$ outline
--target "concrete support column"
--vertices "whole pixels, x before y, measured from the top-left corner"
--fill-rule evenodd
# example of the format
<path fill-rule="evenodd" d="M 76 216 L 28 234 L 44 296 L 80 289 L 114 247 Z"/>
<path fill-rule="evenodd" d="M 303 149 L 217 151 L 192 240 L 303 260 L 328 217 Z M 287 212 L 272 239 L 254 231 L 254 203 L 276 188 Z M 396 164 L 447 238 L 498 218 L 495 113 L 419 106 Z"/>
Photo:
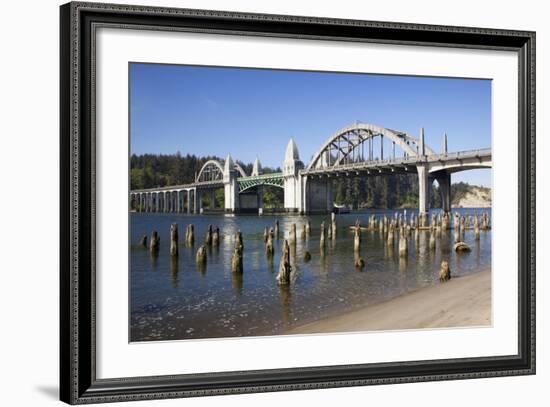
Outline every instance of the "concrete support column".
<path fill-rule="evenodd" d="M 198 211 L 200 214 L 203 208 L 203 191 L 200 191 L 198 195 Z"/>
<path fill-rule="evenodd" d="M 428 214 L 429 209 L 430 187 L 428 168 L 426 164 L 418 164 L 417 167 L 419 187 L 419 212 L 422 214 Z"/>
<path fill-rule="evenodd" d="M 306 202 L 301 205 L 301 211 L 305 211 L 308 213 L 327 213 L 333 210 L 333 201 L 332 178 L 325 176 L 318 177 L 314 176 L 307 180 L 307 182 L 300 182 L 305 188 L 304 198 Z"/>
<path fill-rule="evenodd" d="M 327 177 L 326 184 L 326 209 L 327 213 L 328 213 L 332 212 L 334 204 L 333 201 L 333 196 L 332 179 L 331 177 Z"/>
<path fill-rule="evenodd" d="M 187 190 L 187 214 L 190 214 L 191 212 L 191 196 L 192 190 Z"/>
<path fill-rule="evenodd" d="M 436 177 L 437 182 L 438 182 L 441 195 L 442 209 L 445 212 L 450 212 L 451 208 L 451 173 L 444 172 Z"/>
<path fill-rule="evenodd" d="M 301 210 L 300 209 L 301 214 L 309 214 L 309 210 L 308 195 L 307 191 L 308 189 L 308 178 L 307 176 L 303 176 L 300 181 L 301 183 L 301 201 L 302 205 Z"/>
<path fill-rule="evenodd" d="M 196 188 L 194 189 L 193 198 L 193 208 L 194 214 L 197 214 L 198 212 L 197 192 L 198 192 Z"/>
<path fill-rule="evenodd" d="M 224 183 L 224 203 L 225 211 L 232 212 L 237 212 L 239 209 L 239 204 L 238 185 L 236 175 L 235 177 L 232 173 L 230 178 L 228 176 Z"/>
<path fill-rule="evenodd" d="M 181 199 L 181 213 L 186 213 L 186 206 L 187 194 L 187 190 L 182 190 L 181 193 L 182 194 Z"/>
<path fill-rule="evenodd" d="M 259 208 L 263 208 L 263 189 L 260 185 L 258 188 L 257 186 L 257 207 Z"/>
<path fill-rule="evenodd" d="M 215 201 L 215 189 L 214 191 L 213 189 L 209 191 L 209 197 L 210 203 L 209 208 L 211 209 L 215 209 L 216 206 Z"/>

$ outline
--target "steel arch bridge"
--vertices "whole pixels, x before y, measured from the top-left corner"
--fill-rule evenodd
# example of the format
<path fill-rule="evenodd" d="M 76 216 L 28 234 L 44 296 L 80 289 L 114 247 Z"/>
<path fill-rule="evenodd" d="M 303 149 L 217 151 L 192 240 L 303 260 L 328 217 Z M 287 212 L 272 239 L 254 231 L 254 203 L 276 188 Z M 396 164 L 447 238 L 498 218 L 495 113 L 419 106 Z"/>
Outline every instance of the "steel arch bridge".
<path fill-rule="evenodd" d="M 423 143 L 423 139 L 419 140 L 404 132 L 400 132 L 371 124 L 363 123 L 357 123 L 339 130 L 328 138 L 315 155 L 306 170 L 333 167 L 359 162 L 368 162 L 384 160 L 384 136 L 392 142 L 391 160 L 396 160 L 396 154 L 395 147 L 398 146 L 403 152 L 403 158 L 409 158 L 416 157 L 423 152 L 430 154 L 435 154 L 430 148 Z M 375 145 L 377 140 L 379 142 L 380 150 L 380 156 L 375 156 Z"/>
<path fill-rule="evenodd" d="M 252 175 L 247 175 L 243 168 L 228 155 L 225 161 L 209 160 L 202 166 L 193 183 L 131 192 L 131 203 L 140 210 L 169 211 L 192 211 L 196 214 L 202 206 L 202 196 L 209 193 L 211 205 L 214 200 L 214 189 L 224 188 L 225 210 L 235 212 L 241 210 L 245 199 L 249 200 L 253 194 L 260 195 L 262 186 L 272 186 L 284 189 L 284 210 L 306 213 L 332 210 L 333 202 L 332 186 L 334 177 L 353 177 L 403 173 L 418 174 L 419 190 L 419 210 L 426 213 L 429 208 L 429 189 L 433 180 L 437 180 L 442 194 L 443 210 L 450 210 L 450 178 L 452 173 L 471 169 L 492 167 L 492 152 L 490 148 L 476 150 L 447 152 L 447 134 L 443 135 L 443 152 L 437 153 L 425 144 L 424 129 L 417 139 L 407 133 L 372 124 L 356 122 L 333 133 L 319 148 L 307 166 L 300 160 L 296 143 L 291 139 L 287 146 L 281 172 L 260 175 L 259 159 L 255 161 Z M 261 203 L 260 197 L 257 202 L 258 208 Z"/>
<path fill-rule="evenodd" d="M 284 180 L 282 171 L 277 173 L 270 173 L 256 176 L 244 177 L 238 179 L 239 187 L 239 192 L 242 193 L 253 188 L 260 186 L 272 186 L 277 187 L 284 188 Z"/>

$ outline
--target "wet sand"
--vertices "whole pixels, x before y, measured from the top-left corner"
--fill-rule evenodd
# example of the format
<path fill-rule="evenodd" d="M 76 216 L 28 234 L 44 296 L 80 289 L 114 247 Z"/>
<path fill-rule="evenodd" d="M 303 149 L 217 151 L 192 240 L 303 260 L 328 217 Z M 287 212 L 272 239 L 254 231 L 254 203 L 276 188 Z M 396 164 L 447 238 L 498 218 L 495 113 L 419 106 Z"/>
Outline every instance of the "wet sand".
<path fill-rule="evenodd" d="M 461 277 L 456 277 L 445 283 L 438 283 L 433 286 L 421 289 L 390 300 L 341 315 L 321 320 L 295 328 L 284 334 L 291 334 L 388 330 L 476 326 L 491 325 L 491 272 L 489 268 L 485 270 Z"/>

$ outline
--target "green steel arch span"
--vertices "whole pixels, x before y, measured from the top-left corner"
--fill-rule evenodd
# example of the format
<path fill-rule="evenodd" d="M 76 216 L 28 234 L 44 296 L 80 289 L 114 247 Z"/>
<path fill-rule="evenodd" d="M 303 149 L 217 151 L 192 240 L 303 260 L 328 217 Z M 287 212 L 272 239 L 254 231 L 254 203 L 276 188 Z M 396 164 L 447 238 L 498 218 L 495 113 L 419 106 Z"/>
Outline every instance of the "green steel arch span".
<path fill-rule="evenodd" d="M 266 185 L 284 188 L 284 180 L 282 171 L 277 173 L 271 173 L 255 176 L 241 177 L 237 179 L 239 187 L 239 193 L 242 193 L 255 187 Z"/>

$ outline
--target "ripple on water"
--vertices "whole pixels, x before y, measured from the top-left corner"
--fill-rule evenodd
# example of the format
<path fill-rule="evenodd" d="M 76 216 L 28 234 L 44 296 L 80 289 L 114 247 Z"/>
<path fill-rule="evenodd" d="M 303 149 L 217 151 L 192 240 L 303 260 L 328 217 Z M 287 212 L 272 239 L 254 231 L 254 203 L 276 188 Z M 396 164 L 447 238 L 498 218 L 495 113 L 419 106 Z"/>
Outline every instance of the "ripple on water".
<path fill-rule="evenodd" d="M 148 251 L 133 246 L 130 252 L 130 296 L 131 300 L 130 331 L 132 341 L 174 339 L 209 338 L 236 336 L 280 334 L 295 326 L 379 302 L 437 282 L 440 260 L 448 260 L 454 275 L 468 274 L 491 266 L 491 232 L 482 232 L 480 241 L 475 242 L 472 232 L 467 231 L 464 240 L 473 248 L 471 253 L 458 255 L 451 250 L 454 240 L 453 233 L 441 239 L 435 252 L 427 250 L 427 232 L 421 232 L 420 247 L 416 247 L 414 234 L 409 241 L 409 255 L 406 261 L 400 260 L 397 254 L 397 244 L 389 251 L 377 231 L 362 233 L 361 257 L 367 262 L 362 272 L 354 268 L 353 237 L 348 228 L 358 217 L 364 225 L 370 213 L 337 216 L 338 230 L 336 241 L 327 240 L 324 255 L 319 249 L 319 224 L 329 217 L 271 216 L 234 216 L 208 215 L 194 216 L 163 214 L 133 214 L 131 216 L 131 238 L 134 243 L 144 234 L 148 234 L 154 229 L 159 231 L 162 243 L 169 241 L 169 226 L 176 221 L 182 231 L 189 222 L 195 225 L 196 242 L 201 242 L 208 224 L 218 225 L 222 232 L 219 248 L 209 249 L 206 269 L 197 269 L 194 257 L 198 244 L 191 248 L 183 246 L 176 261 L 171 261 L 166 244 L 162 245 L 158 257 L 151 258 Z M 297 276 L 289 287 L 279 287 L 276 280 L 283 240 L 274 240 L 275 255 L 270 263 L 266 257 L 262 233 L 265 226 L 271 227 L 278 218 L 282 236 L 287 236 L 291 223 L 297 223 L 298 237 L 295 248 L 291 245 L 291 262 Z M 240 229 L 244 238 L 243 275 L 238 277 L 230 271 L 230 264 L 234 246 L 233 234 Z M 312 234 L 305 240 L 300 239 L 301 225 L 307 218 L 311 220 Z M 303 260 L 305 251 L 310 251 L 312 258 L 307 264 Z"/>

